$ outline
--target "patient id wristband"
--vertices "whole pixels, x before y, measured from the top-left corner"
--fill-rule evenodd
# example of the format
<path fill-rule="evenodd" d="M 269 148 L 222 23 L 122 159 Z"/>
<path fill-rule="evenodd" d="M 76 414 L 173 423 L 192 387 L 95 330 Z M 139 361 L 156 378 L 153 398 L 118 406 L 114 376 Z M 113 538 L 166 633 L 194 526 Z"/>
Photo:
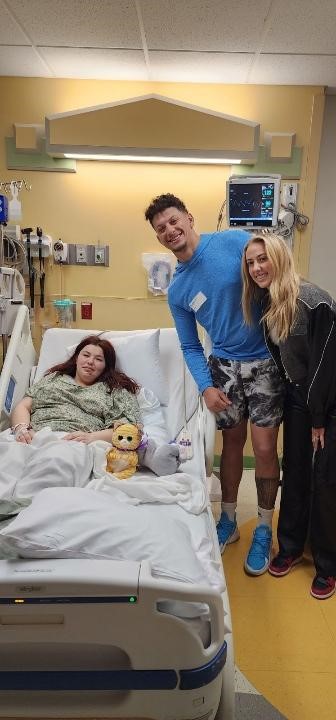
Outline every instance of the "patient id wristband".
<path fill-rule="evenodd" d="M 11 427 L 11 434 L 16 435 L 20 433 L 26 431 L 28 431 L 33 428 L 32 427 L 30 423 L 18 423 Z"/>

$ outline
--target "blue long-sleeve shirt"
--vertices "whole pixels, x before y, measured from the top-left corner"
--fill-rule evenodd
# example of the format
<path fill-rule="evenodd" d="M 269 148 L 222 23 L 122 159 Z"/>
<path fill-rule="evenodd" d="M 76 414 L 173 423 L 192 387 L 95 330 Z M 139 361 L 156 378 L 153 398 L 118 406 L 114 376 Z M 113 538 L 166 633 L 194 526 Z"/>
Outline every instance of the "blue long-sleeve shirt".
<path fill-rule="evenodd" d="M 202 234 L 198 245 L 190 261 L 178 263 L 168 291 L 168 301 L 175 323 L 185 360 L 201 392 L 213 384 L 197 331 L 197 322 L 206 330 L 212 342 L 212 352 L 214 356 L 234 360 L 249 361 L 268 358 L 270 354 L 266 347 L 262 328 L 260 324 L 261 308 L 257 307 L 253 308 L 253 326 L 249 327 L 244 322 L 241 305 L 242 282 L 241 277 L 241 261 L 244 248 L 249 238 L 249 234 L 241 230 L 228 230 L 211 234 Z"/>

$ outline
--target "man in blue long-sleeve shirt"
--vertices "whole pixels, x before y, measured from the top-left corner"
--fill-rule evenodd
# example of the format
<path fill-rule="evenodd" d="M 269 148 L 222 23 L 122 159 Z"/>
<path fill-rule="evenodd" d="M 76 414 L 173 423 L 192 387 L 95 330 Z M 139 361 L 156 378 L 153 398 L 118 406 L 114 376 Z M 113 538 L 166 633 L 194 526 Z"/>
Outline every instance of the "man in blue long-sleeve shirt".
<path fill-rule="evenodd" d="M 228 230 L 224 232 L 198 235 L 194 228 L 194 219 L 180 199 L 171 194 L 165 194 L 154 199 L 145 212 L 146 219 L 150 221 L 160 243 L 175 254 L 179 261 L 168 291 L 168 299 L 185 359 L 209 410 L 216 414 L 218 428 L 222 431 L 223 443 L 221 463 L 222 513 L 217 528 L 219 542 L 222 553 L 226 545 L 240 538 L 236 518 L 237 495 L 243 468 L 243 450 L 246 439 L 247 419 L 251 421 L 251 435 L 256 463 L 256 481 L 258 501 L 258 522 L 245 563 L 245 570 L 252 575 L 262 574 L 269 566 L 272 543 L 272 518 L 279 480 L 279 468 L 276 445 L 279 425 L 282 417 L 282 382 L 265 343 L 260 323 L 261 308 L 255 307 L 255 324 L 249 328 L 244 323 L 241 307 L 241 257 L 249 235 L 242 230 Z M 212 343 L 212 352 L 207 362 L 197 333 L 197 322 L 207 331 Z"/>

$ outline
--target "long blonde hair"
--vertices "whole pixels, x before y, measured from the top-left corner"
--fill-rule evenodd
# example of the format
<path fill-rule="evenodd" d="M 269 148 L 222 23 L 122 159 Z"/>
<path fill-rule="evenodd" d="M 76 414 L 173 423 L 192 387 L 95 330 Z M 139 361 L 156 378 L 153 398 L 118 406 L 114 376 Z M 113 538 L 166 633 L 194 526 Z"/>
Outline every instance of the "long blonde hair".
<path fill-rule="evenodd" d="M 242 262 L 243 289 L 242 302 L 243 313 L 245 321 L 248 325 L 252 325 L 252 302 L 259 300 L 264 293 L 253 280 L 249 272 L 246 260 L 246 250 L 253 243 L 263 243 L 267 257 L 271 264 L 274 276 L 268 289 L 268 300 L 267 307 L 262 319 L 269 331 L 273 331 L 278 339 L 283 342 L 288 336 L 293 326 L 295 318 L 299 291 L 300 278 L 295 270 L 293 256 L 285 242 L 281 237 L 273 233 L 254 234 L 245 247 Z"/>

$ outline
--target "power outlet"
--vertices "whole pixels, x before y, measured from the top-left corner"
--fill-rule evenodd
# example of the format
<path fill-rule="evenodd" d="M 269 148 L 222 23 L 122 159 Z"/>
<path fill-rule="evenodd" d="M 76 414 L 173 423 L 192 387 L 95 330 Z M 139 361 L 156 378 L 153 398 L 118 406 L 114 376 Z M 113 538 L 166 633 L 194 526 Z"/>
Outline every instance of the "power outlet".
<path fill-rule="evenodd" d="M 86 246 L 80 245 L 76 245 L 76 263 L 79 264 L 87 264 L 88 260 L 87 255 L 87 250 Z"/>
<path fill-rule="evenodd" d="M 105 265 L 105 247 L 95 246 L 94 251 L 94 263 L 98 265 Z"/>
<path fill-rule="evenodd" d="M 287 207 L 291 203 L 295 205 L 297 200 L 297 191 L 298 187 L 297 183 L 292 183 L 283 183 L 281 189 L 281 204 Z"/>

